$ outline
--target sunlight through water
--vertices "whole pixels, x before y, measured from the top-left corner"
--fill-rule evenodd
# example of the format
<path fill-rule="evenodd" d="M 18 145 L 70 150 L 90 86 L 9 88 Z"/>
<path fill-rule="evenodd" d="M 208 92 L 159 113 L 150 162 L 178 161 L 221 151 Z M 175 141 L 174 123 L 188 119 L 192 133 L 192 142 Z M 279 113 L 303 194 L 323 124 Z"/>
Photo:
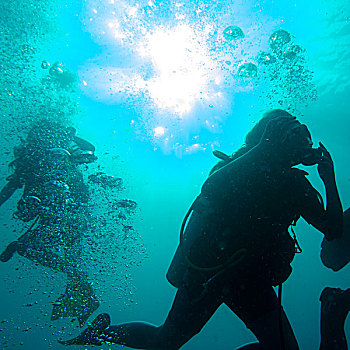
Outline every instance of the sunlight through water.
<path fill-rule="evenodd" d="M 211 70 L 216 66 L 209 56 L 205 42 L 188 24 L 180 24 L 172 29 L 158 28 L 152 33 L 146 35 L 146 41 L 142 43 L 139 49 L 139 53 L 143 57 L 151 59 L 156 72 L 155 76 L 150 79 L 146 85 L 148 92 L 151 97 L 160 108 L 167 108 L 181 115 L 186 112 L 190 111 L 194 103 L 201 98 L 201 93 L 206 90 L 209 83 Z M 208 31 L 204 28 L 204 34 Z"/>
<path fill-rule="evenodd" d="M 160 325 L 168 313 L 176 290 L 166 282 L 166 272 L 179 242 L 179 233 L 183 219 L 198 195 L 213 166 L 240 149 L 247 134 L 267 110 L 277 108 L 288 111 L 309 128 L 316 148 L 320 140 L 332 154 L 337 182 L 344 210 L 350 207 L 349 137 L 350 81 L 350 0 L 221 1 L 189 0 L 28 0 L 24 1 L 2 0 L 0 4 L 0 40 L 1 162 L 0 173 L 2 193 L 18 188 L 8 202 L 0 201 L 1 253 L 33 236 L 42 258 L 41 238 L 51 252 L 64 258 L 62 265 L 57 259 L 48 257 L 49 266 L 42 266 L 15 252 L 9 262 L 0 261 L 1 285 L 0 349 L 59 350 L 64 348 L 56 341 L 71 339 L 87 327 L 98 314 L 107 313 L 112 317 L 111 324 L 140 320 Z M 320 250 L 322 236 L 306 223 L 298 223 L 294 230 L 303 252 L 294 258 L 292 275 L 283 287 L 283 304 L 301 349 L 318 349 L 320 342 L 320 293 L 325 286 L 349 288 L 349 269 L 335 273 L 322 265 Z M 221 308 L 197 336 L 183 346 L 183 350 L 231 350 L 256 340 L 243 323 L 226 306 Z M 65 298 L 69 271 L 55 271 L 55 265 L 65 266 L 71 256 L 78 259 L 77 267 L 88 281 L 101 305 L 91 314 L 97 304 L 93 294 L 88 299 L 74 287 L 72 298 Z M 89 318 L 82 328 L 77 317 L 52 318 L 52 312 L 67 304 L 75 312 L 78 300 Z M 307 177 L 323 198 L 326 192 L 316 166 L 302 168 L 308 172 Z M 232 207 L 244 207 L 262 193 L 259 186 L 243 194 L 237 201 L 232 197 Z M 54 127 L 36 128 L 39 142 L 31 150 L 32 129 L 44 117 Z M 57 221 L 57 230 L 42 226 L 40 215 L 47 215 L 47 222 Z M 17 214 L 32 213 L 34 219 L 22 220 Z M 346 336 L 350 339 L 349 316 L 345 324 Z M 73 143 L 69 145 L 62 141 L 74 134 Z M 62 231 L 71 218 L 75 226 Z M 219 196 L 226 183 L 216 186 Z M 257 246 L 263 245 L 266 235 L 262 235 Z M 67 244 L 61 245 L 60 238 L 68 238 Z M 64 125 L 64 129 L 56 129 L 55 123 Z M 109 350 L 113 345 L 97 346 Z M 68 249 L 78 242 L 77 250 Z M 275 171 L 264 166 L 263 171 Z"/>
<path fill-rule="evenodd" d="M 279 24 L 279 20 L 266 17 L 257 11 L 253 3 L 239 2 L 209 12 L 205 4 L 195 7 L 189 3 L 172 1 L 167 4 L 143 1 L 137 3 L 130 1 L 118 1 L 86 0 L 83 10 L 82 22 L 85 29 L 100 48 L 99 55 L 89 58 L 80 68 L 79 75 L 82 82 L 81 89 L 86 96 L 108 105 L 119 105 L 132 102 L 137 115 L 133 127 L 138 129 L 139 136 L 167 153 L 188 154 L 215 147 L 218 142 L 218 136 L 223 130 L 227 116 L 231 114 L 236 98 L 255 91 L 255 104 L 268 102 L 292 110 L 300 103 L 309 100 L 313 90 L 310 84 L 311 75 L 305 67 L 305 59 L 301 57 L 300 64 L 294 59 L 280 59 L 270 63 L 260 57 L 270 57 L 269 37 Z M 160 125 L 165 129 L 161 134 L 154 131 Z M 300 74 L 295 78 L 294 66 L 299 68 Z"/>

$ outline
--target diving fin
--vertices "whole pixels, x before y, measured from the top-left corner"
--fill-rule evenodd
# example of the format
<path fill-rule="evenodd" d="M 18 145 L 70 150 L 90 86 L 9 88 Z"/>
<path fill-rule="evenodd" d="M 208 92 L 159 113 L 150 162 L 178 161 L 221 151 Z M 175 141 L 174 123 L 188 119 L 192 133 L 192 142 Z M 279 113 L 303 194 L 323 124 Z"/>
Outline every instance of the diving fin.
<path fill-rule="evenodd" d="M 70 317 L 76 317 L 78 321 L 80 326 L 83 326 L 86 321 L 94 311 L 96 311 L 100 304 L 96 296 L 93 291 L 92 287 L 86 282 L 73 286 L 68 283 L 65 293 L 59 297 L 53 305 L 53 309 L 51 315 L 51 320 L 57 320 L 61 318 Z"/>
<path fill-rule="evenodd" d="M 76 337 L 69 340 L 64 341 L 62 340 L 58 340 L 59 343 L 66 346 L 71 345 L 93 345 L 100 346 L 104 340 L 103 337 L 103 331 L 110 326 L 110 318 L 108 314 L 104 313 L 97 316 L 90 326 L 86 328 L 83 332 Z"/>

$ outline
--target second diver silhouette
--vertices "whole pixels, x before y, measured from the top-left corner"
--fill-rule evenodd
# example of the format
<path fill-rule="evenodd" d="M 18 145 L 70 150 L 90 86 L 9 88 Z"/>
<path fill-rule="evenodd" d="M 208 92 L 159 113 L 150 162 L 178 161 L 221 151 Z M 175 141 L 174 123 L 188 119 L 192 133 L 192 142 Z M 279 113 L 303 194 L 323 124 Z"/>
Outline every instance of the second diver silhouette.
<path fill-rule="evenodd" d="M 67 275 L 67 285 L 65 293 L 54 303 L 51 317 L 52 321 L 64 317 L 76 317 L 81 327 L 90 315 L 98 308 L 99 302 L 88 279 L 86 274 L 81 267 L 82 236 L 87 229 L 87 213 L 88 191 L 77 164 L 88 163 L 95 160 L 94 146 L 87 141 L 77 137 L 75 129 L 47 119 L 43 119 L 32 125 L 27 137 L 20 146 L 15 148 L 15 160 L 10 164 L 14 169 L 14 173 L 7 178 L 7 183 L 0 193 L 0 206 L 18 189 L 24 187 L 23 194 L 17 205 L 15 216 L 25 222 L 31 223 L 30 227 L 21 237 L 9 244 L 0 256 L 0 261 L 7 262 L 16 253 L 41 265 L 63 272 Z"/>

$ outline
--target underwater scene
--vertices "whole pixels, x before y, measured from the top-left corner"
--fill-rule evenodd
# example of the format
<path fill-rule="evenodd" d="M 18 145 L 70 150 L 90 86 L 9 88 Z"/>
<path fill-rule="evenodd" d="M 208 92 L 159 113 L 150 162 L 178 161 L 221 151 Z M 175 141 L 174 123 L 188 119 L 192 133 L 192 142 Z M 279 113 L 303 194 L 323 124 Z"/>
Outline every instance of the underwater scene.
<path fill-rule="evenodd" d="M 136 0 L 1 0 L 0 5 L 0 234 L 0 349 L 18 350 L 101 349 L 235 350 L 252 343 L 243 349 L 303 349 L 344 350 L 350 341 L 350 269 L 350 156 L 350 2 L 345 0 L 274 1 Z"/>

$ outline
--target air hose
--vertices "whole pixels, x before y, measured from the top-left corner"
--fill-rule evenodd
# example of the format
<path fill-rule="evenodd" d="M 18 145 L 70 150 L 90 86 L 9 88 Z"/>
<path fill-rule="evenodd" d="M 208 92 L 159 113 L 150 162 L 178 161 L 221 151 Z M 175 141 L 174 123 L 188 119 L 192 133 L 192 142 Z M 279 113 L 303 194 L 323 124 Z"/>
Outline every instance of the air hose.
<path fill-rule="evenodd" d="M 238 265 L 245 257 L 248 249 L 243 248 L 239 249 L 235 252 L 233 254 L 226 262 L 217 265 L 211 266 L 200 266 L 192 262 L 186 253 L 184 247 L 184 234 L 185 228 L 189 218 L 193 211 L 196 203 L 200 196 L 198 196 L 189 209 L 186 214 L 182 223 L 180 231 L 180 244 L 179 244 L 183 257 L 185 261 L 189 266 L 195 270 L 203 272 L 217 272 L 216 275 L 223 273 L 227 267 L 232 267 Z"/>

